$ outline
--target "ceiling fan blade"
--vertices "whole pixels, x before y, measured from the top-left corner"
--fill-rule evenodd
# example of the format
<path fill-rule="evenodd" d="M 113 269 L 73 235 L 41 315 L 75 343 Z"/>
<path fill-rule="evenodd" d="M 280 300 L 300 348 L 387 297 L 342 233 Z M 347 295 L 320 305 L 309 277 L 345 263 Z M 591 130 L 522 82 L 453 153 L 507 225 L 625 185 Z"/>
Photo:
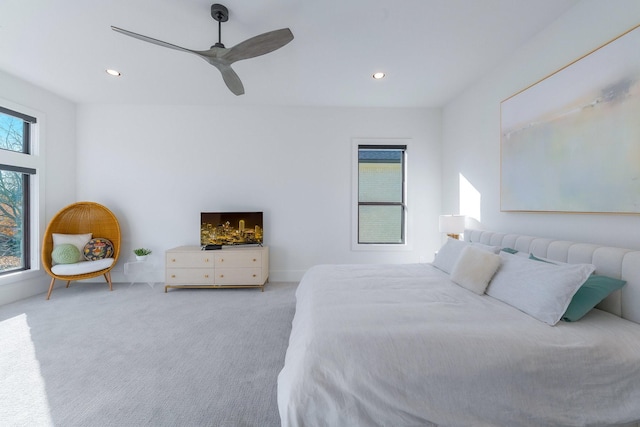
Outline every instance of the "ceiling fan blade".
<path fill-rule="evenodd" d="M 225 61 L 221 61 L 217 58 L 222 53 L 226 52 L 228 49 L 216 47 L 206 51 L 197 51 L 185 48 L 162 41 L 126 30 L 117 27 L 111 26 L 112 30 L 137 39 L 164 47 L 197 55 L 216 67 L 220 71 L 227 86 L 235 95 L 240 95 L 244 94 L 244 87 L 239 77 Z"/>
<path fill-rule="evenodd" d="M 294 36 L 288 27 L 281 29 L 261 34 L 257 36 L 248 39 L 228 49 L 222 58 L 230 64 L 237 61 L 255 57 L 277 50 L 293 40 Z"/>
<path fill-rule="evenodd" d="M 146 36 L 139 34 L 126 30 L 113 26 L 111 26 L 111 29 L 122 34 L 144 41 L 165 47 L 185 52 L 190 53 L 199 54 L 192 50 L 188 49 Z"/>
<path fill-rule="evenodd" d="M 221 73 L 224 81 L 227 86 L 231 92 L 238 96 L 244 94 L 244 87 L 239 77 L 232 68 L 228 65 L 219 63 L 215 63 L 211 62 Z"/>

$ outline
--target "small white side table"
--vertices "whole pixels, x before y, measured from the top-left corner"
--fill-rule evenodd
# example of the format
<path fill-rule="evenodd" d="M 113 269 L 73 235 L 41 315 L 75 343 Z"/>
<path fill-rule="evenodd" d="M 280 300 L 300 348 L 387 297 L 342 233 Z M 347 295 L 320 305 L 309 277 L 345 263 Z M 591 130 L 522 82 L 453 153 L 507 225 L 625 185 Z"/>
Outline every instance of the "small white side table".
<path fill-rule="evenodd" d="M 124 266 L 124 275 L 127 280 L 131 280 L 130 286 L 139 281 L 142 281 L 139 279 L 146 277 L 155 270 L 156 266 L 155 262 L 152 258 L 148 257 L 145 261 L 138 261 L 134 259 L 125 263 Z M 147 284 L 153 289 L 155 282 L 146 281 Z"/>

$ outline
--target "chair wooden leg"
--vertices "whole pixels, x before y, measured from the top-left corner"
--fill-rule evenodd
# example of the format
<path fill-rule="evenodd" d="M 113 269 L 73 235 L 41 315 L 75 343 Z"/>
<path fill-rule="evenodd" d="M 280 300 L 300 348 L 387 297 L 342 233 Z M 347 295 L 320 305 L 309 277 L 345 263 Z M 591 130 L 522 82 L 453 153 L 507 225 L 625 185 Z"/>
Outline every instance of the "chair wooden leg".
<path fill-rule="evenodd" d="M 52 278 L 46 299 L 47 300 L 49 300 L 54 286 L 55 278 Z"/>
<path fill-rule="evenodd" d="M 106 280 L 109 285 L 109 290 L 112 291 L 112 284 L 110 274 L 110 272 L 108 272 L 104 274 L 104 276 Z"/>
<path fill-rule="evenodd" d="M 71 281 L 69 281 L 71 280 L 67 281 L 66 288 L 69 288 L 70 284 Z"/>

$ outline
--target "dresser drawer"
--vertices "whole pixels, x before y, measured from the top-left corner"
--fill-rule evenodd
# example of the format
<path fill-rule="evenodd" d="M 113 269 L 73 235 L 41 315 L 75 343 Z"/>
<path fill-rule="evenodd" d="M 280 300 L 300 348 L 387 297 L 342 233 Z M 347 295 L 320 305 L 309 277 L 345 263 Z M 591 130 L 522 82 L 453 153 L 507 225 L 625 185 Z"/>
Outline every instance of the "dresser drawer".
<path fill-rule="evenodd" d="M 166 284 L 214 284 L 214 271 L 212 268 L 208 269 L 204 268 L 192 268 L 188 269 L 178 268 L 167 268 L 166 273 Z"/>
<path fill-rule="evenodd" d="M 269 247 L 233 247 L 212 251 L 203 251 L 198 245 L 176 247 L 166 251 L 165 276 L 165 293 L 170 288 L 236 288 L 255 287 L 263 290 L 269 276 Z"/>
<path fill-rule="evenodd" d="M 262 279 L 262 268 L 238 268 L 234 269 L 222 268 L 215 268 L 215 285 L 251 285 L 256 284 L 261 285 L 265 282 Z"/>
<path fill-rule="evenodd" d="M 213 254 L 205 252 L 188 253 L 174 252 L 170 252 L 166 254 L 166 268 L 202 268 L 213 267 L 214 263 L 214 258 Z"/>
<path fill-rule="evenodd" d="M 214 257 L 215 261 L 215 268 L 239 268 L 262 267 L 262 256 L 261 252 L 251 251 L 238 251 L 234 252 L 230 251 L 225 253 L 223 249 L 222 253 L 216 253 Z"/>

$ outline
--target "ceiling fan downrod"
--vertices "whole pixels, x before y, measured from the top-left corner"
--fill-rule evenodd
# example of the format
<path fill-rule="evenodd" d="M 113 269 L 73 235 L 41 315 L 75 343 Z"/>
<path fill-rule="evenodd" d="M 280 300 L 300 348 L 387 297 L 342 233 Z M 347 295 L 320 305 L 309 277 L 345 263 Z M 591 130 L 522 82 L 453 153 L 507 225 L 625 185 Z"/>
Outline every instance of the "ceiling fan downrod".
<path fill-rule="evenodd" d="M 218 42 L 213 45 L 212 48 L 216 47 L 221 48 L 225 47 L 221 40 L 221 22 L 227 22 L 229 17 L 228 9 L 224 5 L 218 4 L 213 4 L 211 7 L 211 15 L 214 20 L 218 22 Z"/>

